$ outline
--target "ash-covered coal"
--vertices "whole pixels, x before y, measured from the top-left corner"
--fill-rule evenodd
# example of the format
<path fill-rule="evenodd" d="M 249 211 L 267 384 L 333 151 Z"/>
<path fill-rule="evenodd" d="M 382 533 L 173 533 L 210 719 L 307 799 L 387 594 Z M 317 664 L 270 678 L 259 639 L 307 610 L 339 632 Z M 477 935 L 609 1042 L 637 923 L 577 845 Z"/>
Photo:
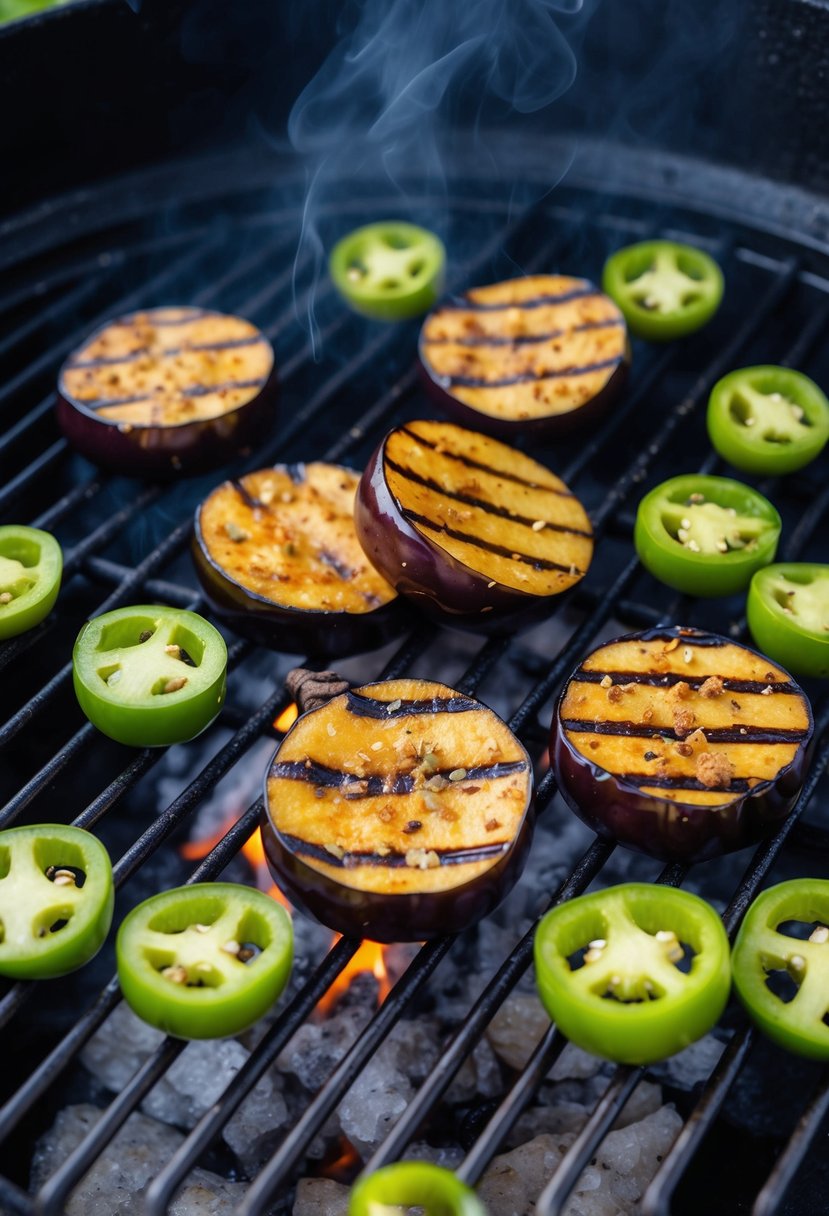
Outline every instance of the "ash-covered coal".
<path fill-rule="evenodd" d="M 65 1216 L 143 1216 L 143 1193 L 158 1171 L 159 1163 L 171 1156 L 184 1137 L 167 1125 L 136 1113 L 131 1115 L 116 1137 L 98 1158 L 71 1195 L 64 1210 Z M 94 1126 L 103 1112 L 89 1103 L 63 1108 L 49 1131 L 38 1141 L 32 1163 L 31 1184 L 33 1190 L 39 1188 L 62 1163 Z M 246 1188 L 240 1183 L 227 1180 L 206 1170 L 195 1169 L 169 1209 L 170 1216 L 233 1216 Z"/>

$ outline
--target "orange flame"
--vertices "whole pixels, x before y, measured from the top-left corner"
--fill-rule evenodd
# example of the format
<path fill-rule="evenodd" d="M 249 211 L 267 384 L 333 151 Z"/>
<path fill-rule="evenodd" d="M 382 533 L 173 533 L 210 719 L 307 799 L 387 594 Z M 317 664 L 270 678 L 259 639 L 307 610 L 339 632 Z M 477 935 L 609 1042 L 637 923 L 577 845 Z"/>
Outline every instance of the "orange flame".
<path fill-rule="evenodd" d="M 291 703 L 277 716 L 273 723 L 274 728 L 282 733 L 286 733 L 298 718 L 299 712 L 296 703 Z"/>
<path fill-rule="evenodd" d="M 352 1180 L 361 1161 L 360 1155 L 351 1143 L 345 1136 L 341 1135 L 338 1139 L 337 1146 L 338 1152 L 336 1157 L 332 1160 L 324 1162 L 321 1171 L 323 1177 L 346 1183 Z"/>
<path fill-rule="evenodd" d="M 292 907 L 286 896 L 273 882 L 267 864 L 260 830 L 258 827 L 248 840 L 242 846 L 242 853 L 254 872 L 257 886 L 291 912 Z M 201 860 L 215 847 L 236 821 L 231 815 L 211 836 L 185 842 L 180 848 L 181 856 L 186 860 Z"/>
<path fill-rule="evenodd" d="M 328 1014 L 347 990 L 357 975 L 369 972 L 373 974 L 378 984 L 377 1000 L 379 1005 L 386 999 L 392 987 L 392 981 L 387 967 L 385 953 L 386 947 L 376 942 L 364 940 L 358 949 L 318 1003 L 317 1010 L 324 1014 Z M 339 935 L 335 935 L 332 946 L 339 940 Z"/>

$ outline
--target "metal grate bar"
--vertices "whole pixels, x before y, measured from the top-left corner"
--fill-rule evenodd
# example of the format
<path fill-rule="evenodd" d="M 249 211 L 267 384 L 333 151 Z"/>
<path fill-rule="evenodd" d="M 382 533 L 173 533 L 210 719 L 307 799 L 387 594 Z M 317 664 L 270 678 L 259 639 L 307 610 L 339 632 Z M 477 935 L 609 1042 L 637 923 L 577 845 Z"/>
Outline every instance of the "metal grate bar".
<path fill-rule="evenodd" d="M 199 606 L 194 610 L 202 611 L 203 603 L 199 589 L 162 579 L 148 579 L 143 589 L 151 598 L 182 608 L 197 602 Z M 118 585 L 130 574 L 130 567 L 117 562 L 93 556 L 86 559 L 83 564 L 85 575 L 105 585 Z"/>
<path fill-rule="evenodd" d="M 550 1181 L 537 1201 L 536 1210 L 538 1216 L 559 1216 L 570 1193 L 601 1140 L 610 1129 L 643 1075 L 643 1069 L 631 1066 L 617 1067 L 612 1079 L 583 1128 L 578 1133 L 575 1140 L 561 1160 Z"/>
<path fill-rule="evenodd" d="M 6 482 L 0 493 L 0 513 L 5 513 L 7 509 L 28 486 L 34 483 L 62 457 L 68 449 L 66 441 L 62 439 L 55 442 L 40 455 L 32 461 L 18 474 Z"/>
<path fill-rule="evenodd" d="M 163 1216 L 175 1191 L 193 1167 L 194 1163 L 209 1146 L 296 1032 L 305 1021 L 356 952 L 360 943 L 354 939 L 340 938 L 313 975 L 270 1027 L 256 1049 L 232 1080 L 218 1101 L 199 1121 L 150 1185 L 145 1200 L 146 1216 Z"/>
<path fill-rule="evenodd" d="M 365 1172 L 369 1173 L 399 1157 L 425 1118 L 444 1093 L 482 1034 L 495 1012 L 529 966 L 532 956 L 535 928 L 534 924 L 516 946 L 484 989 L 443 1053 L 387 1137 L 366 1164 Z M 596 840 L 578 862 L 573 871 L 550 900 L 548 908 L 563 902 L 584 890 L 600 871 L 615 847 L 610 844 Z"/>
<path fill-rule="evenodd" d="M 320 1128 L 369 1058 L 383 1041 L 400 1018 L 416 992 L 422 988 L 452 945 L 454 938 L 446 936 L 423 947 L 393 988 L 383 1004 L 339 1063 L 281 1144 L 279 1148 L 251 1185 L 238 1208 L 238 1216 L 259 1216 L 266 1211 L 270 1200 L 277 1188 L 285 1179 L 309 1142 Z"/>
<path fill-rule="evenodd" d="M 75 311 L 89 298 L 95 294 L 110 275 L 106 273 L 115 269 L 113 265 L 101 269 L 100 278 L 82 279 L 69 291 L 57 297 L 47 306 L 39 309 L 26 321 L 0 339 L 0 357 L 4 356 L 37 331 L 65 314 Z M 118 261 L 124 261 L 122 256 Z"/>
<path fill-rule="evenodd" d="M 155 1054 L 148 1059 L 108 1108 L 91 1130 L 48 1179 L 37 1196 L 37 1210 L 44 1216 L 61 1216 L 68 1193 L 119 1131 L 132 1111 L 184 1050 L 187 1042 L 167 1038 Z"/>
<path fill-rule="evenodd" d="M 0 810 L 0 829 L 10 826 L 17 817 L 34 799 L 40 792 L 48 786 L 71 761 L 94 741 L 97 733 L 93 726 L 87 723 L 70 738 L 47 762 Z"/>
<path fill-rule="evenodd" d="M 508 1091 L 461 1165 L 455 1171 L 459 1178 L 470 1186 L 475 1185 L 521 1115 L 537 1092 L 566 1045 L 567 1041 L 552 1024 L 539 1041 L 530 1058 L 513 1085 Z"/>
<path fill-rule="evenodd" d="M 20 1213 L 26 1216 L 34 1211 L 33 1202 L 26 1192 L 4 1177 L 0 1176 L 0 1209 L 5 1213 Z"/>
<path fill-rule="evenodd" d="M 760 1192 L 752 1210 L 752 1216 L 773 1216 L 781 1211 L 782 1200 L 798 1169 L 819 1131 L 829 1108 L 829 1069 L 823 1068 L 821 1078 L 786 1147 L 777 1160 L 773 1170 Z"/>
<path fill-rule="evenodd" d="M 683 1126 L 642 1199 L 642 1216 L 669 1216 L 672 1193 L 699 1145 L 707 1129 L 717 1116 L 748 1054 L 754 1036 L 750 1028 L 734 1035 L 717 1064 L 699 1102 Z"/>
<path fill-rule="evenodd" d="M 68 515 L 85 500 L 93 497 L 101 489 L 101 480 L 96 476 L 75 486 L 50 507 L 38 515 L 32 522 L 32 526 L 48 530 Z"/>

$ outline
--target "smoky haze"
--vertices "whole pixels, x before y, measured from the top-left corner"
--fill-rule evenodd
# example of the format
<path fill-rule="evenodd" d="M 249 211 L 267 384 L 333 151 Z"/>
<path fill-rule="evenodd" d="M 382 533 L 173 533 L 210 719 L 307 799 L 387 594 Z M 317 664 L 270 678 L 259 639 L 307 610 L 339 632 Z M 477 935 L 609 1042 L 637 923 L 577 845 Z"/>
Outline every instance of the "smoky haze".
<path fill-rule="evenodd" d="M 359 223 L 388 218 L 410 218 L 446 235 L 448 181 L 456 175 L 454 159 L 458 128 L 464 131 L 465 154 L 478 157 L 490 189 L 504 189 L 521 206 L 556 183 L 564 167 L 550 164 L 550 180 L 541 187 L 510 179 L 504 141 L 487 139 L 488 132 L 508 124 L 514 140 L 522 139 L 522 125 L 548 107 L 569 88 L 576 76 L 576 58 L 569 40 L 576 15 L 583 18 L 598 0 L 363 0 L 348 6 L 343 36 L 292 106 L 287 130 L 292 144 L 304 160 L 308 182 L 300 241 L 295 264 L 295 299 L 307 301 L 301 321 L 306 324 L 317 351 L 320 342 L 313 309 L 316 290 L 331 243 L 351 226 L 324 218 L 336 212 L 336 202 L 358 181 L 372 203 Z"/>

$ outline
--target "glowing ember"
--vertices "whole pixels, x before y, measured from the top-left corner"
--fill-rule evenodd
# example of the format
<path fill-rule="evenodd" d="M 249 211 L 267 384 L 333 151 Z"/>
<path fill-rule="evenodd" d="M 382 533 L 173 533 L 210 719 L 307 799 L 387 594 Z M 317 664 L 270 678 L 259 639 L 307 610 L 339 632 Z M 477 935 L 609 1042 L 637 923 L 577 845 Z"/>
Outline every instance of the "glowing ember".
<path fill-rule="evenodd" d="M 298 708 L 296 703 L 291 703 L 276 718 L 273 723 L 274 728 L 283 733 L 287 732 L 298 718 Z"/>
<path fill-rule="evenodd" d="M 373 974 L 378 984 L 377 1000 L 380 1005 L 390 993 L 392 983 L 386 963 L 386 946 L 369 940 L 364 940 L 357 951 L 318 1003 L 317 1010 L 324 1014 L 329 1013 L 339 999 L 348 989 L 356 976 L 368 972 Z M 339 935 L 335 935 L 332 946 L 339 940 Z"/>
<path fill-rule="evenodd" d="M 261 889 L 291 912 L 292 907 L 287 898 L 273 882 L 267 864 L 260 830 L 258 828 L 243 845 L 241 851 L 254 872 L 257 887 Z M 217 845 L 237 820 L 231 817 L 226 820 L 214 833 L 207 837 L 186 842 L 180 848 L 181 856 L 186 860 L 201 860 Z"/>
<path fill-rule="evenodd" d="M 324 1160 L 320 1173 L 322 1177 L 345 1183 L 351 1182 L 354 1178 L 357 1171 L 357 1167 L 361 1165 L 361 1158 L 357 1151 L 345 1135 L 341 1135 L 338 1139 L 335 1146 L 328 1155 L 329 1157 L 336 1153 L 333 1160 Z"/>

